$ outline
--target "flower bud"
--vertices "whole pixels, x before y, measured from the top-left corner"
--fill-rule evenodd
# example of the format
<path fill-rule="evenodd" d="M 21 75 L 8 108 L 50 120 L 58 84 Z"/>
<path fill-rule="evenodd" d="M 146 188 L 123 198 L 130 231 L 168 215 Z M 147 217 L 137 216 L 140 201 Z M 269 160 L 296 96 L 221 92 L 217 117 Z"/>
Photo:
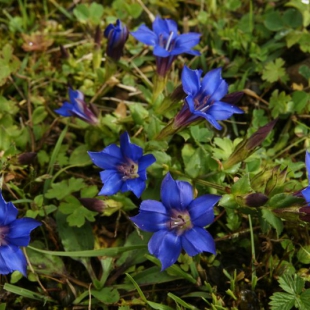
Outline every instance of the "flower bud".
<path fill-rule="evenodd" d="M 18 156 L 18 160 L 19 164 L 24 165 L 28 165 L 33 164 L 37 156 L 37 153 L 33 152 L 28 152 L 26 153 L 21 154 Z"/>
<path fill-rule="evenodd" d="M 240 142 L 236 147 L 234 151 L 230 156 L 228 160 L 223 163 L 223 169 L 225 170 L 242 161 L 249 157 L 255 150 L 257 146 L 259 146 L 266 138 L 273 128 L 275 124 L 278 120 L 276 119 L 264 126 L 259 128 L 251 137 Z"/>
<path fill-rule="evenodd" d="M 257 208 L 264 205 L 268 200 L 269 198 L 265 195 L 261 193 L 254 193 L 247 195 L 245 198 L 245 204 L 250 207 Z"/>
<path fill-rule="evenodd" d="M 115 27 L 112 23 L 108 25 L 104 32 L 104 36 L 108 39 L 108 42 L 106 51 L 107 55 L 116 61 L 118 61 L 123 54 L 123 52 L 124 46 L 128 38 L 129 34 L 129 32 L 125 24 L 123 26 L 119 19 L 116 21 L 116 25 Z"/>
<path fill-rule="evenodd" d="M 79 198 L 79 200 L 84 207 L 91 211 L 96 211 L 94 212 L 102 213 L 104 210 L 106 206 L 105 202 L 102 200 L 101 200 L 94 198 Z"/>

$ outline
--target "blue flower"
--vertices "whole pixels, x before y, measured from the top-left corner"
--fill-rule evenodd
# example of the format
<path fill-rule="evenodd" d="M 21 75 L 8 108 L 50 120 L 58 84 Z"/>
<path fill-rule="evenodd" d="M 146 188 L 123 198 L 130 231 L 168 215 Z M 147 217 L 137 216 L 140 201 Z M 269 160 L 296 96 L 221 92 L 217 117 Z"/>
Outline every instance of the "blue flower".
<path fill-rule="evenodd" d="M 228 89 L 228 85 L 225 80 L 222 79 L 221 74 L 222 69 L 220 68 L 214 69 L 210 71 L 201 79 L 202 70 L 192 70 L 185 66 L 182 72 L 182 83 L 184 92 L 187 94 L 182 108 L 175 118 L 174 123 L 174 127 L 184 127 L 194 122 L 205 119 L 214 127 L 219 130 L 222 128 L 217 121 L 225 120 L 232 116 L 235 113 L 240 114 L 245 113 L 241 109 L 225 101 L 228 96 L 232 96 L 234 94 L 227 95 Z M 240 95 L 235 97 L 239 99 Z"/>
<path fill-rule="evenodd" d="M 120 136 L 120 147 L 114 144 L 110 145 L 100 152 L 88 152 L 89 155 L 94 164 L 105 170 L 100 173 L 101 179 L 104 185 L 98 195 L 112 195 L 120 191 L 122 192 L 131 191 L 138 197 L 140 197 L 146 186 L 146 181 L 147 177 L 146 172 L 147 167 L 154 163 L 156 160 L 152 154 L 144 155 L 142 148 L 130 142 L 130 141 L 127 131 Z"/>
<path fill-rule="evenodd" d="M 104 36 L 108 39 L 108 43 L 106 51 L 107 55 L 116 61 L 120 59 L 120 58 L 123 54 L 123 49 L 126 42 L 128 38 L 129 33 L 127 27 L 121 23 L 119 19 L 117 19 L 115 27 L 112 23 L 108 25 L 104 32 Z"/>
<path fill-rule="evenodd" d="M 6 275 L 16 270 L 20 271 L 25 277 L 26 275 L 27 260 L 19 247 L 28 245 L 30 241 L 30 231 L 42 224 L 35 220 L 30 218 L 16 219 L 18 211 L 11 201 L 7 203 L 3 198 L 2 193 L 0 193 L 0 274 Z"/>
<path fill-rule="evenodd" d="M 216 254 L 215 243 L 212 236 L 203 228 L 213 222 L 214 216 L 213 207 L 218 202 L 221 197 L 216 195 L 204 195 L 194 199 L 192 186 L 187 182 L 174 180 L 168 172 L 163 181 L 161 187 L 161 198 L 162 202 L 151 200 L 146 200 L 142 202 L 139 214 L 130 219 L 142 230 L 154 233 L 149 242 L 148 247 L 149 252 L 160 260 L 162 265 L 162 271 L 173 264 L 178 258 L 183 248 L 188 255 L 193 256 L 205 251 Z"/>
<path fill-rule="evenodd" d="M 193 55 L 201 55 L 198 51 L 191 49 L 198 44 L 201 36 L 199 33 L 189 33 L 178 35 L 178 29 L 175 21 L 168 19 L 162 19 L 157 16 L 152 25 L 153 32 L 145 25 L 141 25 L 137 31 L 131 33 L 137 40 L 143 43 L 154 47 L 153 53 L 156 57 L 157 69 L 158 74 L 164 77 L 169 70 L 176 56 L 185 53 Z"/>
<path fill-rule="evenodd" d="M 96 115 L 87 107 L 87 105 L 84 100 L 84 94 L 81 92 L 77 90 L 73 90 L 69 87 L 69 95 L 70 101 L 71 103 L 67 102 L 64 102 L 61 108 L 55 110 L 55 112 L 62 116 L 67 117 L 73 116 L 77 117 L 86 122 L 90 124 L 95 125 L 98 123 L 98 119 Z"/>
<path fill-rule="evenodd" d="M 301 192 L 305 199 L 309 207 L 310 203 L 310 153 L 308 152 L 306 152 L 305 160 L 307 172 L 308 174 L 309 185 L 304 189 Z"/>

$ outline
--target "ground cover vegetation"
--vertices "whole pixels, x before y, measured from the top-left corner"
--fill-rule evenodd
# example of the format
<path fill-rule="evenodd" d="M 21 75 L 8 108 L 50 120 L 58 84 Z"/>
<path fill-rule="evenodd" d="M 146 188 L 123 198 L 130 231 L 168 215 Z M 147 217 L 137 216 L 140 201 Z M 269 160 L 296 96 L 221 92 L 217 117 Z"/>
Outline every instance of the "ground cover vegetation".
<path fill-rule="evenodd" d="M 1 175 L 0 218 L 0 309 L 242 309 L 310 309 L 310 239 L 308 231 L 310 216 L 310 134 L 309 120 L 310 102 L 310 6 L 308 1 L 174 0 L 54 1 L 0 0 L 0 153 Z"/>

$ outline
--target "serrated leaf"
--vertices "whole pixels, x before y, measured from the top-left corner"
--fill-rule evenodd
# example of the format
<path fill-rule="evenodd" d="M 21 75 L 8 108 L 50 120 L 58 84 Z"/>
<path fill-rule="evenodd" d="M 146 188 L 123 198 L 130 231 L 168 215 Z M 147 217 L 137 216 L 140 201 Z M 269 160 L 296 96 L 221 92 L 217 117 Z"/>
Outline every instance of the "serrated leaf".
<path fill-rule="evenodd" d="M 262 78 L 262 79 L 272 83 L 277 81 L 280 80 L 284 82 L 288 80 L 288 76 L 287 75 L 284 67 L 285 63 L 283 59 L 279 58 L 278 58 L 274 61 L 268 62 L 265 66 L 263 71 Z"/>
<path fill-rule="evenodd" d="M 269 303 L 270 307 L 271 305 L 271 310 L 289 310 L 293 307 L 295 302 L 295 298 L 293 295 L 285 293 L 276 292 L 270 297 L 271 301 Z"/>
<path fill-rule="evenodd" d="M 279 284 L 282 289 L 288 293 L 294 295 L 299 295 L 301 292 L 304 286 L 304 280 L 296 274 L 294 276 L 291 274 L 285 274 L 279 278 Z"/>
<path fill-rule="evenodd" d="M 90 165 L 92 162 L 87 152 L 88 150 L 87 146 L 83 144 L 75 148 L 71 154 L 69 161 L 69 164 L 72 165 L 76 165 L 83 166 Z"/>
<path fill-rule="evenodd" d="M 69 224 L 69 226 L 74 226 L 79 227 L 83 226 L 86 220 L 90 221 L 91 222 L 95 221 L 95 217 L 98 213 L 89 210 L 82 206 L 79 200 L 72 196 L 69 196 L 65 198 L 65 202 L 62 202 L 59 207 L 59 211 L 64 214 L 68 214 L 67 221 Z"/>
<path fill-rule="evenodd" d="M 272 110 L 272 116 L 275 118 L 279 116 L 281 114 L 292 112 L 289 108 L 290 107 L 289 104 L 291 101 L 291 97 L 288 95 L 283 91 L 279 93 L 278 89 L 276 89 L 272 94 L 270 99 L 269 106 Z"/>
<path fill-rule="evenodd" d="M 49 189 L 45 195 L 45 197 L 50 199 L 55 198 L 59 200 L 61 200 L 72 193 L 80 190 L 85 187 L 85 184 L 83 179 L 79 178 L 78 179 L 74 178 L 70 178 L 69 180 L 64 180 L 58 183 L 54 183 L 51 185 L 51 189 Z"/>
<path fill-rule="evenodd" d="M 231 186 L 231 193 L 235 196 L 243 195 L 251 192 L 252 190 L 250 183 L 249 176 L 249 174 L 245 174 L 247 175 L 242 176 L 238 181 Z"/>
<path fill-rule="evenodd" d="M 302 306 L 300 309 L 302 310 L 306 310 L 310 309 L 310 289 L 305 290 L 300 296 L 300 299 Z"/>

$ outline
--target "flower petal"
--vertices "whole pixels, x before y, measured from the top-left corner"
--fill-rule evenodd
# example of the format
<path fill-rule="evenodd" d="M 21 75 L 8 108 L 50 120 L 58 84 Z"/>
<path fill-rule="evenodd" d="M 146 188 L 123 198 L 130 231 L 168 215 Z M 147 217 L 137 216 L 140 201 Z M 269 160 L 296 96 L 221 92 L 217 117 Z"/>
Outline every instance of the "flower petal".
<path fill-rule="evenodd" d="M 114 170 L 106 170 L 99 173 L 102 181 L 104 184 L 103 188 L 101 190 L 98 195 L 113 195 L 118 192 L 123 184 L 123 181 L 121 176 Z"/>
<path fill-rule="evenodd" d="M 151 232 L 155 232 L 161 230 L 167 230 L 167 223 L 169 222 L 170 218 L 169 214 L 159 212 L 155 210 L 156 211 L 145 211 L 140 209 L 140 213 L 137 215 L 130 218 L 140 229 Z M 157 201 L 147 200 L 146 200 L 142 202 L 142 204 L 148 201 L 147 204 L 151 204 L 154 208 L 154 202 L 156 202 L 159 204 L 161 203 Z"/>
<path fill-rule="evenodd" d="M 128 158 L 132 160 L 133 160 L 136 164 L 141 157 L 142 157 L 143 153 L 143 152 L 142 148 L 137 145 L 130 142 L 130 140 L 129 136 L 127 132 L 125 132 L 121 135 L 120 140 L 120 147 L 122 154 L 124 158 Z"/>
<path fill-rule="evenodd" d="M 181 252 L 181 242 L 180 237 L 171 232 L 163 230 L 161 230 L 153 234 L 148 244 L 148 248 L 150 253 L 157 257 L 161 262 L 162 267 L 161 269 L 162 271 L 167 268 L 174 264 L 178 258 Z"/>
<path fill-rule="evenodd" d="M 60 115 L 65 117 L 69 117 L 74 115 L 73 109 L 74 109 L 73 105 L 72 104 L 68 102 L 64 102 L 62 106 L 58 109 L 53 110 Z"/>
<path fill-rule="evenodd" d="M 175 40 L 175 49 L 173 50 L 178 50 L 183 51 L 180 53 L 187 53 L 187 51 L 190 51 L 192 47 L 193 47 L 199 43 L 201 34 L 197 33 L 185 33 L 187 34 L 182 34 L 178 36 L 177 37 Z M 198 51 L 197 52 L 200 54 Z"/>
<path fill-rule="evenodd" d="M 138 162 L 138 170 L 139 172 L 146 169 L 156 161 L 156 160 L 155 156 L 151 154 L 148 154 L 141 157 Z"/>
<path fill-rule="evenodd" d="M 9 225 L 10 229 L 8 233 L 5 238 L 8 243 L 17 246 L 26 246 L 29 244 L 30 240 L 30 232 L 37 227 L 41 225 L 41 223 L 33 219 L 29 218 L 22 218 L 14 221 Z"/>
<path fill-rule="evenodd" d="M 162 183 L 161 188 L 161 199 L 163 203 L 167 209 L 171 209 L 184 210 L 189 205 L 193 198 L 193 193 L 192 186 L 188 182 L 180 181 L 175 181 L 168 172 Z"/>
<path fill-rule="evenodd" d="M 219 130 L 223 128 L 218 124 L 216 120 L 213 116 L 209 114 L 209 109 L 206 110 L 206 112 L 203 112 L 199 110 L 196 110 L 195 107 L 193 99 L 191 96 L 187 96 L 189 97 L 186 97 L 186 102 L 188 106 L 191 113 L 192 113 L 191 120 L 192 122 L 197 120 L 198 118 L 202 118 L 206 119 L 209 123 L 217 129 Z"/>
<path fill-rule="evenodd" d="M 153 200 L 145 200 L 141 203 L 140 208 L 140 210 L 148 212 L 156 212 L 168 215 L 168 212 L 166 208 L 161 202 Z"/>
<path fill-rule="evenodd" d="M 1 190 L 0 193 L 0 225 L 3 226 L 9 224 L 16 219 L 18 212 L 17 208 L 14 206 L 12 202 L 6 202 L 3 197 L 2 194 Z"/>
<path fill-rule="evenodd" d="M 156 34 L 158 36 L 163 33 L 169 35 L 171 31 L 172 32 L 176 35 L 177 35 L 178 31 L 176 22 L 170 19 L 163 19 L 158 16 L 157 16 L 154 21 L 152 25 L 152 28 L 153 30 Z"/>
<path fill-rule="evenodd" d="M 215 97 L 216 95 L 215 93 L 218 88 L 222 82 L 223 80 L 221 76 L 221 74 L 222 68 L 217 68 L 208 72 L 203 78 L 201 84 L 201 93 L 205 96 L 210 96 L 214 94 Z"/>
<path fill-rule="evenodd" d="M 181 243 L 183 248 L 189 256 L 194 256 L 202 252 L 209 252 L 215 255 L 216 253 L 215 244 L 214 240 L 210 234 L 209 232 L 208 232 L 204 229 L 200 227 L 195 227 L 190 230 L 187 231 L 182 235 L 181 239 Z"/>
<path fill-rule="evenodd" d="M 10 271 L 11 272 L 17 270 L 21 272 L 25 277 L 26 275 L 26 271 L 27 263 L 24 255 L 20 249 L 18 248 L 20 247 L 12 246 L 2 246 L 1 249 L 1 255 L 7 267 Z"/>
<path fill-rule="evenodd" d="M 72 90 L 74 89 L 69 88 L 69 95 L 70 101 L 75 107 L 76 101 L 75 103 L 76 99 L 80 99 L 78 100 L 84 101 L 84 95 L 81 91 L 77 90 Z"/>
<path fill-rule="evenodd" d="M 214 101 L 218 101 L 220 100 L 227 94 L 228 90 L 228 85 L 225 80 L 222 80 L 218 86 L 218 87 L 212 95 L 211 94 L 210 100 Z"/>
<path fill-rule="evenodd" d="M 188 208 L 188 210 L 190 214 L 191 221 L 194 226 L 198 226 L 203 227 L 212 223 L 214 218 L 214 213 L 213 208 L 216 203 L 220 200 L 221 196 L 207 194 L 199 197 L 193 200 L 190 204 Z"/>
<path fill-rule="evenodd" d="M 237 107 L 233 105 L 224 103 L 225 102 L 217 101 L 208 109 L 207 113 L 217 120 L 225 120 L 232 116 L 234 113 L 239 114 L 245 113 L 244 112 L 244 111 Z"/>
<path fill-rule="evenodd" d="M 165 47 L 162 47 L 158 45 L 156 45 L 153 50 L 153 54 L 156 56 L 165 58 L 170 56 L 172 53 L 164 48 Z"/>
<path fill-rule="evenodd" d="M 145 25 L 141 25 L 138 30 L 134 32 L 131 32 L 129 33 L 139 41 L 147 45 L 155 46 L 157 43 L 158 39 L 156 34 L 147 27 Z"/>
<path fill-rule="evenodd" d="M 308 204 L 310 204 L 310 186 L 307 187 L 301 191 L 301 192 L 305 199 Z"/>
<path fill-rule="evenodd" d="M 192 70 L 190 69 L 186 66 L 185 65 L 182 71 L 182 75 L 181 77 L 183 89 L 186 94 L 191 96 L 195 97 L 198 92 L 200 88 L 200 79 L 202 71 L 203 70 Z"/>
<path fill-rule="evenodd" d="M 144 180 L 140 178 L 135 178 L 133 179 L 129 179 L 123 182 L 121 189 L 122 192 L 131 191 L 135 194 L 138 199 L 142 194 L 146 187 L 146 185 L 145 180 Z"/>
<path fill-rule="evenodd" d="M 7 267 L 6 263 L 1 254 L 1 251 L 0 254 L 0 274 L 2 275 L 6 275 L 14 271 Z"/>
<path fill-rule="evenodd" d="M 95 165 L 103 169 L 117 169 L 117 166 L 121 164 L 125 161 L 120 151 L 120 148 L 114 144 L 111 144 L 111 145 L 104 149 L 103 151 L 99 152 L 94 152 L 88 151 L 88 153 L 91 159 Z"/>

